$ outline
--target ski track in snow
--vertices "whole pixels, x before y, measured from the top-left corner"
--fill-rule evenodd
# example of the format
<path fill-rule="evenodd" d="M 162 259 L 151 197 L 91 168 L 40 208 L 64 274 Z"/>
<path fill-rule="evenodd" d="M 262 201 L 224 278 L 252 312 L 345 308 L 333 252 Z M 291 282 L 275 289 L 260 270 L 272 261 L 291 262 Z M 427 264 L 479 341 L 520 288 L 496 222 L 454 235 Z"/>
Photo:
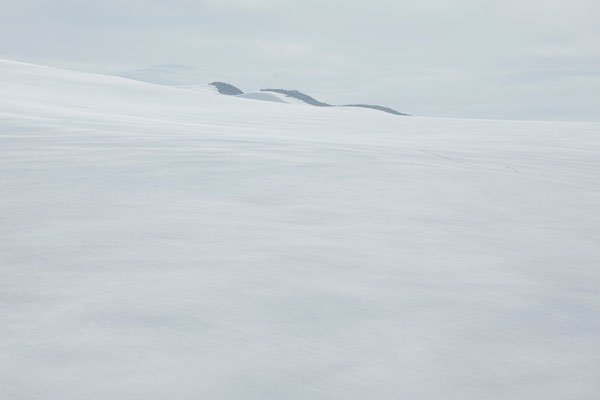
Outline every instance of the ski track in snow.
<path fill-rule="evenodd" d="M 485 167 L 467 162 L 465 161 L 452 158 L 436 153 L 430 151 L 422 150 L 418 150 L 421 152 L 427 154 L 444 159 L 461 164 L 472 167 L 484 169 L 492 171 L 499 171 L 506 172 L 505 170 L 497 168 L 491 168 Z M 510 165 L 505 165 L 504 167 L 508 169 L 510 169 L 515 173 L 519 173 L 519 171 L 514 168 Z"/>
<path fill-rule="evenodd" d="M 600 123 L 461 120 L 394 116 L 371 110 L 306 107 L 222 96 L 203 90 L 190 90 L 0 60 L 0 399 L 262 399 L 524 399 L 596 399 L 600 390 L 600 269 Z"/>

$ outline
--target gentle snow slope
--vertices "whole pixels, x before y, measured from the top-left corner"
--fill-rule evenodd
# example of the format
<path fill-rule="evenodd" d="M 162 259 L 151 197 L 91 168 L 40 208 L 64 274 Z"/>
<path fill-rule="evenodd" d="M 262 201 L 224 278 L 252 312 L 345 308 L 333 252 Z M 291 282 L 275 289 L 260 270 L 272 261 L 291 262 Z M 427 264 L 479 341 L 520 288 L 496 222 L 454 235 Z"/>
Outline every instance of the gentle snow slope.
<path fill-rule="evenodd" d="M 283 103 L 289 103 L 282 97 L 284 96 L 278 96 L 274 94 L 270 93 L 262 92 L 248 92 L 250 93 L 246 93 L 236 96 L 238 97 L 257 100 L 276 102 Z"/>
<path fill-rule="evenodd" d="M 299 107 L 154 85 L 117 78 L 0 61 L 0 399 L 80 400 L 85 399 L 461 399 L 596 399 L 600 390 L 600 292 L 600 124 L 594 123 L 503 122 L 399 117 L 362 109 Z"/>

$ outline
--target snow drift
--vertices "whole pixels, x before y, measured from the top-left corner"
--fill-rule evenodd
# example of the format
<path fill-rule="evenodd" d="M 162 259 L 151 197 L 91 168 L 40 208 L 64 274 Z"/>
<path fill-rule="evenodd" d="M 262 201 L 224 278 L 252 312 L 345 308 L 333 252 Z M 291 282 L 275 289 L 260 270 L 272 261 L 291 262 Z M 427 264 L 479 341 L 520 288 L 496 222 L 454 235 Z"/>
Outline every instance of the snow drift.
<path fill-rule="evenodd" d="M 301 107 L 144 83 L 0 60 L 0 399 L 528 399 L 594 399 L 599 392 L 600 270 L 600 144 L 598 123 L 557 123 L 404 118 L 364 109 Z"/>

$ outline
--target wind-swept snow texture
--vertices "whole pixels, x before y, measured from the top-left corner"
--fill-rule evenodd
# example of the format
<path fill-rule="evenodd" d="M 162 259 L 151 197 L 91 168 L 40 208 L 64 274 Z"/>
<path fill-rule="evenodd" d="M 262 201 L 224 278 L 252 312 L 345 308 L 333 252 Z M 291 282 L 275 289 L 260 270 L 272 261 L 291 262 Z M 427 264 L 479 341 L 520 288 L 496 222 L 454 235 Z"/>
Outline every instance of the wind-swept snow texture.
<path fill-rule="evenodd" d="M 600 392 L 600 125 L 596 123 L 555 123 L 406 118 L 354 108 L 297 107 L 4 61 L 0 63 L 0 399 L 88 400 L 93 399 L 276 399 L 461 399 L 597 399 Z"/>

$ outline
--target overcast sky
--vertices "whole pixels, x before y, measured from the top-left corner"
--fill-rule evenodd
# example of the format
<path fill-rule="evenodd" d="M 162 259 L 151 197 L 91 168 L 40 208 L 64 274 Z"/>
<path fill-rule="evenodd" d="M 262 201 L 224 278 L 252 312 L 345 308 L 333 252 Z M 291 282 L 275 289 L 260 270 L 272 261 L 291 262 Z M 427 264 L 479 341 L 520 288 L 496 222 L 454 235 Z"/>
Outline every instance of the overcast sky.
<path fill-rule="evenodd" d="M 379 0 L 363 1 L 341 0 L 50 0 L 0 0 L 0 57 L 9 59 L 97 72 L 116 73 L 168 64 L 182 72 L 186 65 L 185 83 L 206 83 L 213 80 L 225 80 L 247 91 L 268 87 L 299 89 L 323 101 L 337 104 L 362 102 L 386 105 L 415 115 L 490 118 L 529 119 L 600 120 L 600 0 L 407 0 Z"/>

